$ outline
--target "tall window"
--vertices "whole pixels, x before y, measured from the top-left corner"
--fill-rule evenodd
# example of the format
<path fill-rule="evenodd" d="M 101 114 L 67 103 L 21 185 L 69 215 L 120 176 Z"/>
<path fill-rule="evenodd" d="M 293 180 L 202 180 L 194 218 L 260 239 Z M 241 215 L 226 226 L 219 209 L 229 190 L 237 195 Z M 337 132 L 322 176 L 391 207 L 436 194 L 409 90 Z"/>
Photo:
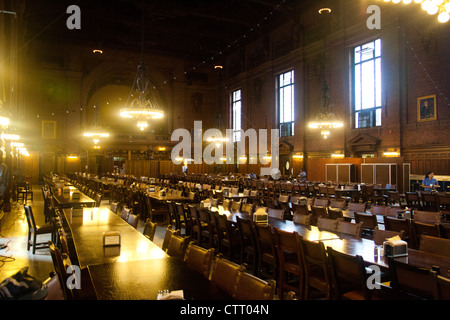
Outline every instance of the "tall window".
<path fill-rule="evenodd" d="M 233 142 L 237 142 L 240 141 L 241 137 L 241 105 L 242 107 L 241 100 L 241 89 L 232 92 L 232 114 L 233 136 Z"/>
<path fill-rule="evenodd" d="M 381 105 L 382 107 L 381 90 L 381 39 L 376 40 L 354 48 L 353 70 L 354 80 L 354 104 L 355 128 L 361 128 L 381 126 L 382 119 Z"/>
<path fill-rule="evenodd" d="M 292 69 L 291 71 L 278 75 L 278 100 L 279 122 L 280 136 L 290 136 L 294 135 L 294 72 Z"/>

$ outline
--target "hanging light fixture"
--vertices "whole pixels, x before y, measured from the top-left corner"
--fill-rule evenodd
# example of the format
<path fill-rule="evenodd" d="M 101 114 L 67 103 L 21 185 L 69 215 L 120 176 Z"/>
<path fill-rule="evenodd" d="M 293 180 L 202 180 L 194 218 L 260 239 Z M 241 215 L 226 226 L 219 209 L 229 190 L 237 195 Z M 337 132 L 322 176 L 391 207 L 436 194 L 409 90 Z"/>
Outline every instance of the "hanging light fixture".
<path fill-rule="evenodd" d="M 429 14 L 432 15 L 438 14 L 437 18 L 439 22 L 444 23 L 448 22 L 450 19 L 450 0 L 414 0 L 414 3 L 421 5 L 421 8 Z M 403 0 L 403 3 L 404 4 L 410 4 L 413 0 Z M 401 0 L 393 0 L 391 1 L 395 4 L 402 2 Z M 389 2 L 392 0 L 384 0 L 385 2 Z"/>
<path fill-rule="evenodd" d="M 327 47 L 326 42 L 327 32 L 325 32 L 323 43 L 323 60 L 318 71 L 318 75 L 322 82 L 323 83 L 322 88 L 321 107 L 318 113 L 314 119 L 308 123 L 308 127 L 312 129 L 321 129 L 321 134 L 325 140 L 331 134 L 331 129 L 340 128 L 344 126 L 344 122 L 336 115 L 334 110 L 334 106 L 331 101 L 329 93 L 329 87 L 326 80 L 327 76 Z M 322 12 L 319 11 L 320 14 L 326 13 L 330 13 L 332 9 L 326 10 Z"/>
<path fill-rule="evenodd" d="M 141 55 L 140 62 L 137 68 L 137 73 L 128 101 L 134 96 L 133 91 L 134 89 L 137 95 L 131 102 L 128 106 L 120 110 L 120 116 L 126 118 L 137 120 L 137 125 L 141 131 L 148 127 L 148 120 L 153 119 L 161 119 L 164 115 L 164 111 L 149 99 L 149 86 L 150 82 L 147 67 L 143 60 L 144 50 L 144 16 L 143 14 L 142 23 L 142 28 L 141 32 L 142 34 Z"/>
<path fill-rule="evenodd" d="M 316 118 L 308 123 L 308 127 L 312 129 L 321 129 L 322 136 L 326 139 L 330 134 L 330 129 L 334 129 L 343 127 L 344 125 L 343 121 L 339 119 L 336 115 L 334 111 L 334 105 L 330 101 L 329 92 L 329 88 L 325 80 L 322 90 L 323 94 L 321 101 L 321 111 L 317 114 Z"/>
<path fill-rule="evenodd" d="M 83 136 L 88 138 L 92 138 L 93 142 L 96 144 L 100 143 L 100 138 L 106 138 L 110 136 L 110 134 L 102 127 L 100 123 L 99 116 L 98 108 L 94 105 L 94 112 L 92 120 L 92 124 L 90 129 L 83 133 Z"/>

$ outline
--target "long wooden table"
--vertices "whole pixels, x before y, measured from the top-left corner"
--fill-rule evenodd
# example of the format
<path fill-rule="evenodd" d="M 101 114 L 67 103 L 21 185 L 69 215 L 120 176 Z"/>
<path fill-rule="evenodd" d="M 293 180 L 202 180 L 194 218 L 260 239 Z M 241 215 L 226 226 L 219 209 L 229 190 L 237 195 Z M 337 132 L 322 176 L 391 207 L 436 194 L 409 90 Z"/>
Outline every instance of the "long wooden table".
<path fill-rule="evenodd" d="M 374 253 L 375 244 L 373 240 L 363 238 L 359 239 L 351 236 L 340 234 L 336 234 L 329 231 L 321 230 L 315 226 L 306 226 L 287 220 L 282 220 L 271 217 L 268 217 L 268 224 L 281 230 L 289 232 L 296 232 L 305 239 L 311 241 L 320 241 L 324 243 L 326 247 L 331 247 L 337 251 L 351 255 L 361 255 L 367 265 L 377 265 L 383 269 L 388 269 L 388 258 L 384 256 L 375 256 Z M 442 276 L 446 277 L 450 277 L 450 258 L 422 251 L 412 249 L 408 249 L 408 256 L 394 258 L 398 260 L 416 266 L 430 269 L 434 266 L 439 266 Z M 228 221 L 235 222 L 237 217 L 245 219 L 251 219 L 250 215 L 246 213 L 236 212 L 231 212 L 227 214 Z"/>
<path fill-rule="evenodd" d="M 222 291 L 215 287 L 212 282 L 199 273 L 190 269 L 180 257 L 168 257 L 161 259 L 145 260 L 141 260 L 93 265 L 87 266 L 91 275 L 98 299 L 103 300 L 156 300 L 158 291 L 163 290 L 183 290 L 184 299 L 189 300 L 230 300 L 231 298 Z"/>
<path fill-rule="evenodd" d="M 74 210 L 71 216 L 71 209 L 63 209 L 64 215 L 70 229 L 72 237 L 78 257 L 80 267 L 96 264 L 151 259 L 158 259 L 166 257 L 168 255 L 155 244 L 117 215 L 107 208 L 83 208 L 85 209 Z M 116 231 L 120 232 L 121 238 L 121 243 L 120 247 L 103 247 L 103 232 Z"/>
<path fill-rule="evenodd" d="M 66 193 L 59 189 L 53 191 L 53 196 L 56 202 L 63 208 L 73 208 L 90 207 L 94 207 L 96 201 L 83 193 L 72 186 L 69 186 L 70 191 Z M 80 197 L 77 199 L 73 199 L 73 194 L 76 190 L 80 193 Z"/>

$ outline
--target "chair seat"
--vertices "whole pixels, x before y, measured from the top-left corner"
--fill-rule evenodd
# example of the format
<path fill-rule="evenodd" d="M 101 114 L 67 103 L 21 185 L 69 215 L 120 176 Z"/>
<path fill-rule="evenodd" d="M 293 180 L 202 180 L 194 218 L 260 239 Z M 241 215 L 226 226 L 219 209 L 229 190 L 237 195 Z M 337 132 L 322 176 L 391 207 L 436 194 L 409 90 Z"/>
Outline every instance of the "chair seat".
<path fill-rule="evenodd" d="M 36 230 L 32 230 L 34 231 L 38 234 L 50 233 L 54 231 L 54 227 L 53 224 L 46 224 L 42 225 L 36 225 Z"/>

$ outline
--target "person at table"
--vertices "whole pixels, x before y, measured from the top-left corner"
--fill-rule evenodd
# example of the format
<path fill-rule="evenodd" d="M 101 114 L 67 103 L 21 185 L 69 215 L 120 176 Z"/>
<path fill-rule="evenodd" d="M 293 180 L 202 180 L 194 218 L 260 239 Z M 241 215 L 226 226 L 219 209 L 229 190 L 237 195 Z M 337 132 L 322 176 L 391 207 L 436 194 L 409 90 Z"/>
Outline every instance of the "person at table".
<path fill-rule="evenodd" d="M 434 172 L 432 171 L 430 171 L 425 177 L 423 181 L 422 182 L 422 186 L 424 189 L 425 190 L 435 190 L 435 188 L 439 188 L 440 186 L 438 182 L 434 177 Z"/>
<path fill-rule="evenodd" d="M 255 180 L 257 178 L 255 173 L 253 172 L 249 174 L 248 177 L 250 179 L 254 178 Z"/>
<path fill-rule="evenodd" d="M 300 169 L 299 177 L 300 181 L 305 181 L 307 177 L 306 170 L 305 172 L 303 168 Z"/>

